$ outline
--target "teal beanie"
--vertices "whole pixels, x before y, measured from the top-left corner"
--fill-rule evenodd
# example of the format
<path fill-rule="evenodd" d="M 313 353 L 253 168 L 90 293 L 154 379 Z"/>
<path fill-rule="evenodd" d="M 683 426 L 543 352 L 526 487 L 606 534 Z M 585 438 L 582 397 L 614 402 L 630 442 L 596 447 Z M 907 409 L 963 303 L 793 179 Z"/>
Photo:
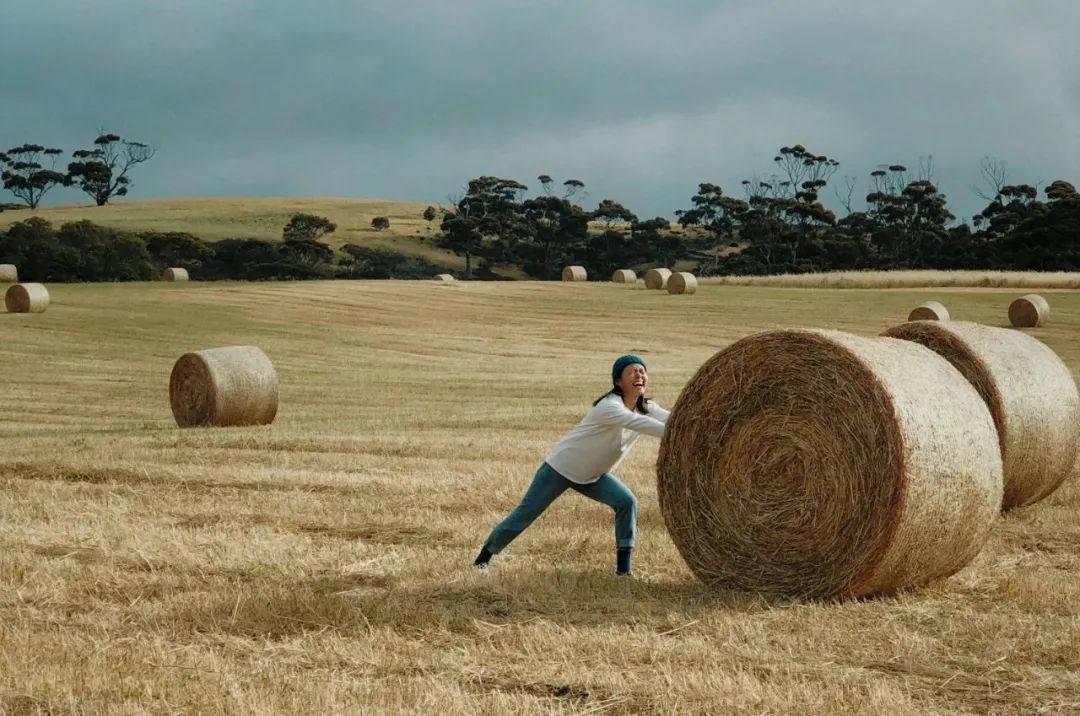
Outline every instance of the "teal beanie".
<path fill-rule="evenodd" d="M 612 367 L 612 379 L 613 385 L 617 385 L 620 377 L 625 367 L 635 364 L 639 364 L 647 368 L 643 359 L 635 354 L 627 354 L 619 357 L 614 363 Z"/>

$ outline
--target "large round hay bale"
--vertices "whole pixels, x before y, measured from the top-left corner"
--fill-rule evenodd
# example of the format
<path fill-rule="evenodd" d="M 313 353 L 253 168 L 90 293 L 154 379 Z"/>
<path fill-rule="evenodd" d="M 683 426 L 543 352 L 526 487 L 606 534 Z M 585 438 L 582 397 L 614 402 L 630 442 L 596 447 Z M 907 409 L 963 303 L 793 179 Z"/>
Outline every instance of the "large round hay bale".
<path fill-rule="evenodd" d="M 236 426 L 269 424 L 274 420 L 278 405 L 278 385 L 276 373 L 270 360 L 262 350 L 253 346 L 233 346 L 198 351 L 184 354 L 176 361 L 170 377 L 169 390 L 172 411 L 178 425 L 182 427 L 199 426 Z"/>
<path fill-rule="evenodd" d="M 16 266 L 12 264 L 0 264 L 0 282 L 11 283 L 18 283 L 18 271 Z"/>
<path fill-rule="evenodd" d="M 636 283 L 637 279 L 636 273 L 632 270 L 628 269 L 620 269 L 613 272 L 611 279 L 611 282 L 620 283 L 627 283 L 632 284 Z"/>
<path fill-rule="evenodd" d="M 644 276 L 645 284 L 648 289 L 655 290 L 659 290 L 666 289 L 668 281 L 672 273 L 670 269 L 664 268 L 654 268 L 647 271 Z"/>
<path fill-rule="evenodd" d="M 7 312 L 16 313 L 43 313 L 48 308 L 50 301 L 49 293 L 45 286 L 39 283 L 18 283 L 10 286 L 5 293 L 5 304 Z"/>
<path fill-rule="evenodd" d="M 906 341 L 861 337 L 836 331 L 776 330 L 747 337 L 718 352 L 700 368 L 676 401 L 661 444 L 657 465 L 660 508 L 673 541 L 691 570 L 705 583 L 721 588 L 810 598 L 855 597 L 890 592 L 950 575 L 965 565 L 980 549 L 997 514 L 1002 488 L 1002 468 L 993 423 L 986 406 L 960 373 L 936 354 Z"/>
<path fill-rule="evenodd" d="M 693 274 L 686 272 L 675 272 L 668 278 L 667 289 L 669 294 L 695 294 L 697 287 L 697 279 Z"/>
<path fill-rule="evenodd" d="M 1015 327 L 1042 327 L 1046 322 L 1050 313 L 1050 307 L 1046 299 L 1037 294 L 1028 294 L 1013 301 L 1009 306 L 1008 315 L 1011 325 Z"/>
<path fill-rule="evenodd" d="M 939 321 L 943 321 L 950 320 L 950 315 L 946 307 L 938 301 L 928 301 L 918 306 L 909 313 L 908 321 L 928 320 Z"/>
<path fill-rule="evenodd" d="M 968 322 L 952 321 L 945 323 L 924 322 L 906 323 L 888 330 L 885 335 L 920 343 L 946 358 L 972 383 L 987 404 L 997 429 L 1004 468 L 1003 510 L 1034 503 L 1052 493 L 1071 472 L 1080 438 L 1080 396 L 1070 370 L 1049 347 L 1026 333 Z"/>
<path fill-rule="evenodd" d="M 171 282 L 180 282 L 189 280 L 189 274 L 187 270 L 183 268 L 172 267 L 165 269 L 162 277 L 164 281 Z"/>
<path fill-rule="evenodd" d="M 435 281 L 443 283 L 453 283 L 456 281 L 453 275 L 444 273 L 443 274 L 439 274 L 434 277 Z"/>
<path fill-rule="evenodd" d="M 567 266 L 563 269 L 561 276 L 562 281 L 587 281 L 587 273 L 584 267 L 577 265 Z"/>

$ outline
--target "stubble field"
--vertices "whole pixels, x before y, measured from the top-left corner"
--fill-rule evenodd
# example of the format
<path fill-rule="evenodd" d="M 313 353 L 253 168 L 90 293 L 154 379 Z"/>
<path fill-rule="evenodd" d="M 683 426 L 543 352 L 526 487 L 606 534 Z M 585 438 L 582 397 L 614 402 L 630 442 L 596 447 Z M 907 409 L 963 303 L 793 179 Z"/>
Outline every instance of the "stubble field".
<path fill-rule="evenodd" d="M 689 298 L 613 284 L 386 282 L 55 285 L 45 315 L 0 315 L 0 713 L 699 713 L 1080 713 L 1080 486 L 1075 478 L 1042 503 L 1000 518 L 986 547 L 972 565 L 938 585 L 894 597 L 847 603 L 794 603 L 712 592 L 695 581 L 668 540 L 657 504 L 653 469 L 658 441 L 644 437 L 619 473 L 641 501 L 634 580 L 615 579 L 610 509 L 568 493 L 482 574 L 467 566 L 488 531 L 517 501 L 547 449 L 606 388 L 611 359 L 632 350 L 649 361 L 652 397 L 669 407 L 696 368 L 715 351 L 749 332 L 780 326 L 822 326 L 872 335 L 904 319 L 912 306 L 931 298 L 944 301 L 954 317 L 1001 325 L 1016 289 L 822 290 L 705 285 Z M 282 405 L 274 425 L 260 428 L 178 429 L 169 410 L 166 385 L 174 359 L 188 350 L 234 344 L 260 345 L 277 367 Z M 1036 331 L 1074 369 L 1080 366 L 1080 294 L 1044 291 L 1053 308 L 1052 325 Z"/>

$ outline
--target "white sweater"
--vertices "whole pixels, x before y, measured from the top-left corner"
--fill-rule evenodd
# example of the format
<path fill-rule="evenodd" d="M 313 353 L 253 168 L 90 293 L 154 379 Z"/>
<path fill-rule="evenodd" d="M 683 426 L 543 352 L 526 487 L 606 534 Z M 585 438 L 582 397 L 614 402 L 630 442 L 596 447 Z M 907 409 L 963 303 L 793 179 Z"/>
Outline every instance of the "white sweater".
<path fill-rule="evenodd" d="M 554 469 L 570 481 L 582 484 L 594 483 L 602 475 L 613 470 L 623 459 L 635 443 L 641 432 L 661 438 L 670 413 L 653 402 L 649 402 L 649 416 L 627 409 L 620 396 L 611 393 L 593 406 L 578 425 L 565 434 L 552 449 L 544 460 Z"/>

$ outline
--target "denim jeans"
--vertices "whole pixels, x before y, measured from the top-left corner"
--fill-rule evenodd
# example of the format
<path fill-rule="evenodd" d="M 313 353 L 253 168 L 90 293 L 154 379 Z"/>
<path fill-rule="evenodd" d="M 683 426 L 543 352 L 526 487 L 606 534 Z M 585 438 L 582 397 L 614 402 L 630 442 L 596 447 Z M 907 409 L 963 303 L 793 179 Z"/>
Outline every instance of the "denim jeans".
<path fill-rule="evenodd" d="M 588 497 L 611 507 L 615 512 L 615 528 L 616 546 L 621 548 L 634 547 L 636 528 L 637 500 L 628 487 L 612 474 L 606 473 L 593 483 L 579 484 L 565 478 L 545 462 L 538 470 L 520 503 L 507 517 L 494 528 L 485 544 L 490 553 L 497 554 L 520 534 L 559 496 L 568 489 L 572 489 Z"/>

